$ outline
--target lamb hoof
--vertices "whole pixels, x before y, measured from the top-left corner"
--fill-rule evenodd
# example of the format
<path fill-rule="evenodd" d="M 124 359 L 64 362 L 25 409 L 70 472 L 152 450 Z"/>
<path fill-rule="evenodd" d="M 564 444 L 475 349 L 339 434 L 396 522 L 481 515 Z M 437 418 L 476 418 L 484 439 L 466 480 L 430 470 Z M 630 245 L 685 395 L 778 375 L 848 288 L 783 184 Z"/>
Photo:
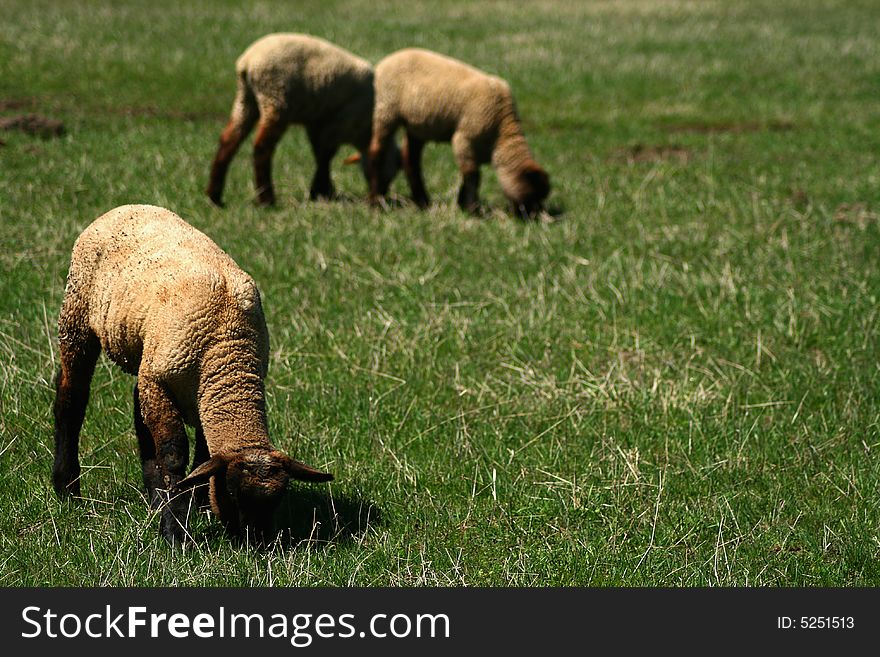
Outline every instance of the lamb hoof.
<path fill-rule="evenodd" d="M 370 207 L 374 210 L 386 212 L 390 210 L 392 206 L 391 202 L 384 196 L 378 196 L 369 200 Z"/>
<path fill-rule="evenodd" d="M 310 188 L 310 201 L 325 200 L 332 200 L 335 195 L 335 187 L 330 183 L 329 185 L 318 185 Z"/>
<path fill-rule="evenodd" d="M 220 208 L 226 207 L 222 200 L 222 193 L 209 189 L 206 192 L 208 196 L 210 201 L 216 206 Z"/>
<path fill-rule="evenodd" d="M 58 473 L 53 473 L 53 487 L 59 499 L 64 500 L 74 497 L 80 497 L 80 485 L 79 476 L 72 477 Z"/>

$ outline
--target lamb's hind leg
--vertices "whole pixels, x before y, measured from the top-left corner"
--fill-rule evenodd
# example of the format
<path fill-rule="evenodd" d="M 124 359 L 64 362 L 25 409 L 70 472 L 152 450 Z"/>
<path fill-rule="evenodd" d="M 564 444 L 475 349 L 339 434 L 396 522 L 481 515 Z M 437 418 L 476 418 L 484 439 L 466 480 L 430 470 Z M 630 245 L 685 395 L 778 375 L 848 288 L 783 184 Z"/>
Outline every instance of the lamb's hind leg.
<path fill-rule="evenodd" d="M 418 207 L 423 209 L 429 206 L 429 197 L 425 188 L 422 171 L 422 154 L 425 142 L 407 131 L 403 149 L 403 164 L 412 195 L 412 199 Z"/>
<path fill-rule="evenodd" d="M 222 196 L 229 164 L 238 150 L 242 142 L 251 131 L 258 118 L 258 112 L 255 100 L 247 87 L 246 80 L 239 79 L 239 86 L 229 121 L 221 134 L 217 151 L 212 164 L 209 183 L 206 192 L 212 202 L 222 207 Z"/>
<path fill-rule="evenodd" d="M 139 386 L 136 382 L 133 389 L 134 426 L 138 442 L 142 467 L 143 483 L 152 508 L 159 508 L 161 504 L 161 496 L 159 492 L 163 487 L 162 478 L 159 465 L 157 461 L 155 444 L 152 434 L 145 424 L 140 404 Z"/>
<path fill-rule="evenodd" d="M 90 331 L 79 332 L 75 330 L 62 328 L 60 338 L 60 366 L 56 379 L 56 395 L 53 408 L 55 421 L 55 454 L 53 470 L 53 487 L 60 498 L 80 495 L 80 466 L 78 456 L 79 435 L 85 415 L 91 381 L 100 351 L 100 343 L 95 335 Z"/>
<path fill-rule="evenodd" d="M 382 180 L 382 164 L 385 160 L 388 149 L 394 147 L 394 134 L 398 124 L 395 122 L 387 123 L 379 121 L 374 121 L 372 135 L 367 157 L 366 172 L 369 185 L 369 201 L 371 205 L 378 205 L 382 203 L 381 198 L 386 195 L 390 181 Z"/>
<path fill-rule="evenodd" d="M 160 509 L 160 532 L 171 545 L 182 542 L 186 539 L 190 496 L 188 492 L 171 497 L 169 493 L 184 476 L 188 458 L 188 441 L 183 422 L 168 393 L 161 384 L 142 375 L 138 379 L 135 397 L 135 425 L 141 452 L 144 481 L 150 500 L 151 507 Z"/>
<path fill-rule="evenodd" d="M 255 177 L 255 183 L 258 203 L 264 205 L 274 205 L 276 200 L 272 178 L 272 160 L 275 149 L 286 128 L 286 124 L 277 111 L 264 106 L 261 110 L 261 116 L 258 123 L 253 150 Z"/>

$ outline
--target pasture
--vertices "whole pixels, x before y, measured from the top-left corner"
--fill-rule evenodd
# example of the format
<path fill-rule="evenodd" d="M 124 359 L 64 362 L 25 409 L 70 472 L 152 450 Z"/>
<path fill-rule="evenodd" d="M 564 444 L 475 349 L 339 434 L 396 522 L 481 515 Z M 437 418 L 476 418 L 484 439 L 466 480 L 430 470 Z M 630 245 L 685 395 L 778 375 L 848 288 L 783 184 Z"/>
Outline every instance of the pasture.
<path fill-rule="evenodd" d="M 1 586 L 564 586 L 880 586 L 880 225 L 880 8 L 869 0 L 658 0 L 429 3 L 348 0 L 231 2 L 0 0 L 0 120 L 32 113 L 64 122 L 65 134 L 45 139 L 14 130 L 0 131 L 0 581 Z M 277 518 L 285 532 L 266 553 L 229 543 L 215 519 L 202 515 L 193 522 L 194 543 L 170 553 L 144 498 L 132 418 L 132 379 L 101 358 L 81 438 L 82 496 L 79 504 L 59 504 L 50 485 L 57 337 L 55 325 L 74 239 L 101 213 L 128 202 L 164 205 L 210 236 L 256 279 L 262 293 L 273 350 L 266 389 L 273 442 L 293 456 L 336 475 L 330 485 L 293 484 Z M 408 204 L 405 178 L 395 179 L 392 209 L 370 209 L 361 171 L 334 159 L 337 201 L 308 202 L 313 160 L 303 129 L 290 127 L 275 155 L 276 208 L 255 207 L 249 139 L 231 165 L 222 210 L 211 205 L 202 190 L 235 91 L 234 60 L 256 38 L 275 31 L 300 31 L 324 37 L 374 62 L 400 47 L 421 46 L 460 58 L 511 82 L 531 149 L 551 177 L 550 218 L 528 223 L 508 216 L 492 169 L 483 169 L 483 215 L 471 218 L 456 207 L 458 177 L 448 144 L 427 146 L 424 169 L 433 204 L 425 213 Z"/>

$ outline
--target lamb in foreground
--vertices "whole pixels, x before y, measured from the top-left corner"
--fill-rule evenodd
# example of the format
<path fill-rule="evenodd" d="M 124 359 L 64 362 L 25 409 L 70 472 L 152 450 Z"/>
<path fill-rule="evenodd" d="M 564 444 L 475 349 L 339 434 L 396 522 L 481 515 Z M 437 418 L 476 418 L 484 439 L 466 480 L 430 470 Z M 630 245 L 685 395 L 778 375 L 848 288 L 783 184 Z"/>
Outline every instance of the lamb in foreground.
<path fill-rule="evenodd" d="M 101 350 L 125 371 L 138 377 L 134 390 L 134 423 L 139 446 L 145 487 L 152 507 L 160 510 L 160 532 L 172 544 L 186 540 L 190 495 L 185 490 L 208 482 L 211 507 L 230 533 L 259 543 L 271 537 L 273 513 L 290 479 L 319 482 L 333 477 L 294 460 L 272 446 L 268 436 L 264 392 L 269 343 L 260 296 L 254 280 L 211 240 L 168 209 L 146 205 L 126 205 L 102 215 L 83 231 L 74 245 L 59 321 L 60 369 L 56 380 L 54 489 L 61 498 L 80 495 L 78 444 L 94 369 Z M 194 470 L 185 477 L 189 445 L 184 423 L 196 428 Z"/>
<path fill-rule="evenodd" d="M 376 98 L 368 167 L 371 183 L 371 199 L 374 203 L 384 192 L 380 164 L 393 144 L 395 130 L 402 125 L 406 133 L 403 162 L 414 202 L 423 208 L 430 204 L 422 176 L 421 159 L 424 144 L 429 141 L 450 142 L 462 177 L 458 203 L 465 211 L 475 211 L 479 205 L 480 165 L 491 162 L 497 173 L 500 185 L 516 212 L 523 216 L 531 216 L 539 211 L 550 190 L 549 177 L 534 159 L 523 134 L 509 84 L 500 78 L 487 74 L 460 61 L 423 49 L 409 48 L 392 53 L 380 61 L 375 68 Z"/>
<path fill-rule="evenodd" d="M 207 194 L 215 204 L 221 205 L 225 178 L 231 159 L 256 123 L 257 127 L 253 150 L 257 199 L 260 204 L 275 204 L 275 195 L 271 171 L 273 153 L 288 124 L 301 124 L 305 126 L 317 166 L 310 188 L 310 199 L 330 198 L 334 192 L 330 174 L 330 163 L 341 144 L 352 144 L 363 156 L 363 170 L 366 177 L 366 151 L 370 143 L 374 94 L 372 65 L 367 61 L 325 40 L 310 35 L 279 33 L 262 37 L 246 49 L 236 62 L 237 90 L 229 121 L 221 136 L 211 171 Z M 399 169 L 399 153 L 396 146 L 388 149 L 382 161 L 377 166 L 377 186 L 385 190 Z"/>

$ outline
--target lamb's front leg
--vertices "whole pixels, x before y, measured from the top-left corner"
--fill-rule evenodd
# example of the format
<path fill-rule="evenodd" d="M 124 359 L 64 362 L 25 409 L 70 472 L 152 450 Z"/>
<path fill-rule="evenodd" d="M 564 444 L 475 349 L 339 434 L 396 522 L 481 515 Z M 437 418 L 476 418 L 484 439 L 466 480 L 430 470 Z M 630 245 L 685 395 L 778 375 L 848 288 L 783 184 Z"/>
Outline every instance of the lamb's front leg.
<path fill-rule="evenodd" d="M 169 492 L 184 476 L 188 460 L 188 441 L 183 421 L 164 386 L 148 377 L 140 375 L 135 390 L 135 426 L 141 452 L 144 481 L 152 508 L 160 509 L 160 532 L 170 544 L 181 543 L 186 539 L 191 496 L 187 493 L 170 497 Z"/>
<path fill-rule="evenodd" d="M 200 422 L 195 429 L 195 440 L 193 460 L 191 472 L 209 460 L 210 456 L 203 430 Z M 200 509 L 210 509 L 209 485 L 207 484 L 196 486 L 193 490 L 193 496 Z"/>
<path fill-rule="evenodd" d="M 272 178 L 272 161 L 275 149 L 286 129 L 286 124 L 279 114 L 268 109 L 264 109 L 257 125 L 257 132 L 254 139 L 253 150 L 253 156 L 255 172 L 255 183 L 258 203 L 262 205 L 274 205 L 276 200 Z"/>
<path fill-rule="evenodd" d="M 80 495 L 80 467 L 78 456 L 79 435 L 84 419 L 91 381 L 100 350 L 100 344 L 96 336 L 89 331 L 81 332 L 64 324 L 62 319 L 60 347 L 60 366 L 56 379 L 56 397 L 54 403 L 55 429 L 55 456 L 53 470 L 53 483 L 55 491 L 60 498 Z"/>
<path fill-rule="evenodd" d="M 470 140 L 461 133 L 456 133 L 452 139 L 452 147 L 462 178 L 462 182 L 458 196 L 458 204 L 461 209 L 470 213 L 476 213 L 479 209 L 480 164 L 473 150 Z"/>

